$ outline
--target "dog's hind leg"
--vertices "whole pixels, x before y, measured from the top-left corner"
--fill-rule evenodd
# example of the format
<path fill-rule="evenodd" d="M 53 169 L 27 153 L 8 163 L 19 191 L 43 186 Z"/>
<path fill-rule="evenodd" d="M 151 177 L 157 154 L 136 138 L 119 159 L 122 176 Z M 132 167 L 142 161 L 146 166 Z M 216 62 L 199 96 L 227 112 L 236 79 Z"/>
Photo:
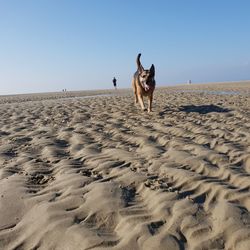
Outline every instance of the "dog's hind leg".
<path fill-rule="evenodd" d="M 135 104 L 138 103 L 137 89 L 136 88 L 135 80 L 133 78 L 132 83 L 132 85 L 135 98 Z"/>

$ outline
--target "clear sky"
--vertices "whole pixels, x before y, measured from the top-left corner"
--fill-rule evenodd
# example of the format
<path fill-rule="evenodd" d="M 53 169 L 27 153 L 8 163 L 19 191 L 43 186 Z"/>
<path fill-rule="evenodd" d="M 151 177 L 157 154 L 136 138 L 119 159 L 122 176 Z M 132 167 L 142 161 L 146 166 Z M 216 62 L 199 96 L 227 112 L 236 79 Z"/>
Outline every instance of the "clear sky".
<path fill-rule="evenodd" d="M 156 68 L 156 81 L 159 86 L 182 83 L 190 79 L 194 82 L 229 81 L 250 79 L 250 0 L 99 0 L 0 0 L 0 94 L 24 93 L 35 92 L 60 91 L 64 88 L 68 90 L 101 89 L 112 88 L 112 77 L 117 77 L 118 87 L 130 87 L 132 76 L 136 69 L 135 59 L 138 53 L 142 53 L 141 61 L 145 68 L 149 68 L 153 62 Z"/>

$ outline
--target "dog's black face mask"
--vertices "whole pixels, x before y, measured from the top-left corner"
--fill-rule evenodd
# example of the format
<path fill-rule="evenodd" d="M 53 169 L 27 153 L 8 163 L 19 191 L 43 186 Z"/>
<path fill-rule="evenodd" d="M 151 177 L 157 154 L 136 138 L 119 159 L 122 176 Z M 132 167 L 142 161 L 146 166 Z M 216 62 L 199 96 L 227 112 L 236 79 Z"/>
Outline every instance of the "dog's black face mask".
<path fill-rule="evenodd" d="M 155 82 L 154 79 L 155 73 L 155 69 L 153 63 L 151 67 L 149 70 L 144 70 L 142 66 L 139 69 L 139 79 L 142 86 L 145 90 L 146 91 L 147 91 L 151 88 L 150 87 L 154 86 Z"/>

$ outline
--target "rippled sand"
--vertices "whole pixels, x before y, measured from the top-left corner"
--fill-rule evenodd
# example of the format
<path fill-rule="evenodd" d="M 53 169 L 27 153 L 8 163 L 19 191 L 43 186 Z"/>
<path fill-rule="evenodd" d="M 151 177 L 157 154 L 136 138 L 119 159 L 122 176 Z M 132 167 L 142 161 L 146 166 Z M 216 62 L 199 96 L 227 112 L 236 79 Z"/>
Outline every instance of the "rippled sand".
<path fill-rule="evenodd" d="M 128 250 L 145 249 L 249 249 L 250 240 L 250 97 L 250 83 L 241 83 L 182 86 L 156 89 L 152 114 L 140 111 L 133 103 L 132 90 L 57 93 L 0 97 L 0 249 L 124 249 Z M 217 91 L 240 91 L 240 95 L 224 95 L 179 91 L 195 89 Z M 94 94 L 107 94 L 107 96 L 85 97 Z M 77 96 L 86 98 L 71 98 Z"/>

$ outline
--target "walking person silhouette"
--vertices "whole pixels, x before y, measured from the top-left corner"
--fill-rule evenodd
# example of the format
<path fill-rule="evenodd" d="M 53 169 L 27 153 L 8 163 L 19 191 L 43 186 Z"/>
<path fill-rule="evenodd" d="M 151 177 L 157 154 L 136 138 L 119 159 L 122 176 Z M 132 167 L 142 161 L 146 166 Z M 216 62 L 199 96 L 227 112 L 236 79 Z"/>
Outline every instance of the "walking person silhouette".
<path fill-rule="evenodd" d="M 117 89 L 117 81 L 115 77 L 113 79 L 113 84 L 115 89 Z"/>

